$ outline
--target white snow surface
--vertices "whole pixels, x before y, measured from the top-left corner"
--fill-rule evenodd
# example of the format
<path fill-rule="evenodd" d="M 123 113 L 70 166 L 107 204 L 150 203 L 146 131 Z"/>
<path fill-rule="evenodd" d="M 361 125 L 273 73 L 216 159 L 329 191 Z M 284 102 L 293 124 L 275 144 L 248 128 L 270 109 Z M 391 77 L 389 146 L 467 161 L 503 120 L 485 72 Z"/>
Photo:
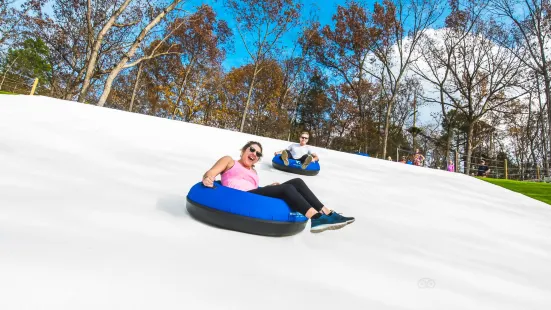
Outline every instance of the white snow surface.
<path fill-rule="evenodd" d="M 278 238 L 257 236 L 215 228 L 192 219 L 185 209 L 187 191 L 217 159 L 224 155 L 238 156 L 240 147 L 249 140 L 259 140 L 263 145 L 266 156 L 258 166 L 261 185 L 284 181 L 298 176 L 275 170 L 271 166 L 271 154 L 287 146 L 289 142 L 77 103 L 42 97 L 0 95 L 0 310 L 41 309 L 346 309 L 551 309 L 551 207 L 527 197 L 464 175 L 412 166 L 318 148 L 322 170 L 318 176 L 302 177 L 326 205 L 346 215 L 357 217 L 355 222 L 340 230 L 313 234 L 307 229 L 295 236 Z"/>

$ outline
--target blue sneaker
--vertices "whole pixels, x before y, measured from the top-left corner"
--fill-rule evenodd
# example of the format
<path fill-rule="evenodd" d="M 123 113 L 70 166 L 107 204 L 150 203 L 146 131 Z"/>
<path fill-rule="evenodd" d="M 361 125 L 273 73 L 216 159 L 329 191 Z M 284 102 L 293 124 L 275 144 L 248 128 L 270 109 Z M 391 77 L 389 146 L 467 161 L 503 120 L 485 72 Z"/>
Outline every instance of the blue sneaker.
<path fill-rule="evenodd" d="M 333 210 L 331 214 L 328 216 L 338 219 L 346 221 L 347 224 L 350 224 L 354 222 L 355 220 L 355 218 L 354 217 L 350 217 L 342 216 L 342 215 L 338 213 Z"/>
<path fill-rule="evenodd" d="M 322 214 L 319 218 L 311 220 L 311 232 L 313 233 L 317 233 L 322 232 L 326 230 L 336 230 L 341 228 L 347 225 L 347 222 L 343 219 L 339 219 L 335 217 Z"/>

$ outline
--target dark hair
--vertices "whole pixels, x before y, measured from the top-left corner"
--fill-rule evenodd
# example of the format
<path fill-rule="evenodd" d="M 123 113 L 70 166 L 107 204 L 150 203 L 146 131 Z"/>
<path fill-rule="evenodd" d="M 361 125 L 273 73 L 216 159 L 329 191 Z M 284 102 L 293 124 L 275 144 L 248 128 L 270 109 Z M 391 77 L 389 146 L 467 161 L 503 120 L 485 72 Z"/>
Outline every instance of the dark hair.
<path fill-rule="evenodd" d="M 261 154 L 263 150 L 263 149 L 262 145 L 258 142 L 254 141 L 250 141 L 248 142 L 241 148 L 241 152 L 245 152 L 248 148 L 254 144 L 258 145 L 261 149 Z"/>

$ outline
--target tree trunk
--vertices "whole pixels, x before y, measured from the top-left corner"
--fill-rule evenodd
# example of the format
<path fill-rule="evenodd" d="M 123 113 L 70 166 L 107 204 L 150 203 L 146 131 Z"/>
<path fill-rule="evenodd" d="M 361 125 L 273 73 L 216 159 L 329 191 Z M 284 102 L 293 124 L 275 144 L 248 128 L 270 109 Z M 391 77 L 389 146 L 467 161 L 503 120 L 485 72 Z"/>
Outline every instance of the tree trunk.
<path fill-rule="evenodd" d="M 547 146 L 547 144 L 543 143 L 543 147 L 544 151 L 543 157 L 545 168 L 545 169 L 547 172 L 547 176 L 550 176 L 551 178 L 551 168 L 550 164 L 551 158 L 550 152 Z M 544 140 L 543 136 L 542 139 L 543 140 Z"/>
<path fill-rule="evenodd" d="M 293 113 L 293 115 L 289 124 L 289 128 L 288 132 L 287 141 L 290 141 L 290 136 L 291 138 L 292 131 L 294 127 L 293 125 L 296 118 L 296 115 L 298 107 L 298 101 L 296 105 L 295 104 L 295 109 Z"/>
<path fill-rule="evenodd" d="M 456 142 L 455 146 L 454 163 L 454 168 L 455 172 L 460 172 L 460 166 L 459 149 L 459 138 L 458 136 Z"/>
<path fill-rule="evenodd" d="M 0 83 L 0 90 L 2 90 L 2 87 L 4 83 L 8 70 L 6 70 L 3 75 L 2 79 Z"/>
<path fill-rule="evenodd" d="M 182 98 L 182 94 L 184 93 L 187 82 L 188 77 L 192 67 L 195 61 L 195 56 L 193 56 L 187 68 L 185 73 L 184 78 L 179 88 L 179 91 L 176 102 L 176 106 L 174 110 L 173 116 L 175 116 L 175 112 L 177 107 L 179 107 Z"/>
<path fill-rule="evenodd" d="M 106 102 L 112 87 L 113 82 L 120 72 L 134 55 L 139 45 L 144 39 L 151 29 L 155 27 L 162 19 L 178 5 L 182 0 L 173 0 L 173 2 L 158 14 L 140 33 L 129 49 L 124 55 L 117 65 L 113 69 L 110 73 L 106 80 L 102 94 L 98 102 L 97 106 L 104 106 L 105 102 Z"/>
<path fill-rule="evenodd" d="M 544 81 L 544 88 L 546 100 L 547 108 L 547 119 L 548 125 L 547 142 L 549 146 L 548 151 L 551 151 L 551 77 L 548 70 L 547 65 L 548 64 L 547 55 L 545 51 L 545 47 L 541 43 L 541 39 L 539 46 L 540 52 L 543 68 L 541 68 L 542 73 Z M 548 158 L 551 158 L 551 154 L 548 152 Z M 551 176 L 551 172 L 548 167 L 548 175 L 549 173 Z M 540 10 L 544 10 L 541 7 Z"/>
<path fill-rule="evenodd" d="M 547 143 L 548 147 L 547 152 L 547 172 L 551 177 L 551 171 L 549 167 L 549 161 L 551 158 L 551 104 L 551 82 L 549 79 L 549 73 L 546 72 L 547 78 L 545 82 L 545 87 L 547 106 L 547 118 L 548 116 L 547 125 L 548 125 L 547 130 L 548 130 L 547 137 Z"/>
<path fill-rule="evenodd" d="M 379 102 L 377 110 L 378 110 L 377 117 L 377 132 L 379 133 L 377 136 L 377 144 L 378 142 L 377 149 L 382 151 L 383 137 L 380 135 L 382 128 L 383 108 L 381 103 Z"/>
<path fill-rule="evenodd" d="M 103 107 L 105 104 L 110 93 L 112 86 L 112 84 L 115 79 L 118 75 L 128 60 L 126 56 L 125 57 L 123 61 L 122 61 L 115 67 L 106 80 L 102 94 L 99 100 L 97 105 L 101 107 Z"/>
<path fill-rule="evenodd" d="M 79 94 L 78 101 L 83 102 L 90 86 L 90 82 L 92 77 L 94 73 L 98 58 L 99 52 L 105 36 L 110 29 L 115 24 L 116 20 L 125 10 L 132 0 L 125 0 L 118 9 L 114 13 L 109 19 L 98 34 L 97 38 L 96 38 L 90 54 L 90 58 L 87 62 L 86 67 L 86 72 L 85 76 L 81 90 Z"/>
<path fill-rule="evenodd" d="M 184 121 L 187 122 L 191 122 L 192 118 L 195 113 L 196 112 L 192 109 L 193 103 L 197 101 L 198 95 L 198 91 L 200 91 L 196 88 L 191 97 L 191 99 L 187 98 L 187 103 L 186 103 L 187 111 L 184 115 Z"/>
<path fill-rule="evenodd" d="M 20 56 L 17 56 L 10 65 L 6 68 L 2 78 L 2 81 L 0 83 L 0 90 L 1 90 L 5 79 L 8 72 L 13 66 L 16 62 L 19 57 Z"/>
<path fill-rule="evenodd" d="M 527 132 L 527 136 L 530 146 L 530 156 L 532 157 L 532 161 L 534 166 L 537 166 L 537 159 L 535 154 L 534 145 L 535 133 L 533 138 L 531 127 L 532 119 L 532 96 L 530 92 L 529 98 L 529 102 L 528 109 L 529 107 L 528 116 L 527 129 L 526 127 Z M 536 129 L 537 127 L 539 122 L 540 121 L 536 120 Z M 534 131 L 537 132 L 537 129 Z"/>
<path fill-rule="evenodd" d="M 471 161 L 472 149 L 472 145 L 474 126 L 474 122 L 470 122 L 469 125 L 467 133 L 466 146 L 467 160 L 465 170 L 465 174 L 470 175 Z"/>
<path fill-rule="evenodd" d="M 128 112 L 132 112 L 135 97 L 139 83 L 140 78 L 142 70 L 143 62 L 139 64 L 136 80 L 134 86 L 130 104 Z"/>
<path fill-rule="evenodd" d="M 414 95 L 413 108 L 413 125 L 414 129 L 412 135 L 412 149 L 415 150 L 415 146 L 416 130 L 416 98 L 417 94 L 416 91 Z"/>
<path fill-rule="evenodd" d="M 361 93 L 357 92 L 356 91 L 357 101 L 356 103 L 358 106 L 360 118 L 360 137 L 359 139 L 360 143 L 359 148 L 360 146 L 360 151 L 363 147 L 363 152 L 367 153 L 368 140 L 367 125 L 366 127 L 365 115 L 361 98 Z"/>
<path fill-rule="evenodd" d="M 450 154 L 451 152 L 451 145 L 453 137 L 453 131 L 451 130 L 451 126 L 448 125 L 447 132 L 446 146 L 445 155 L 445 165 L 447 168 L 448 161 L 452 159 Z"/>
<path fill-rule="evenodd" d="M 248 110 L 250 103 L 250 101 L 256 78 L 256 77 L 259 72 L 258 67 L 259 69 L 259 65 L 258 61 L 257 61 L 254 68 L 253 75 L 249 89 L 244 111 L 243 114 L 241 123 L 240 128 L 240 132 L 243 132 L 244 128 L 244 126 Z"/>
<path fill-rule="evenodd" d="M 427 162 L 426 157 L 422 162 L 422 166 L 426 167 L 430 167 L 427 164 Z M 428 149 L 427 144 L 427 139 L 425 139 L 423 149 L 426 151 Z M 433 157 L 431 154 L 431 161 Z M 427 155 L 428 158 L 428 154 L 426 153 L 424 154 Z M 384 158 L 386 158 L 385 156 Z"/>
<path fill-rule="evenodd" d="M 291 121 L 289 128 L 287 137 L 287 141 L 290 141 L 291 134 L 293 126 L 294 125 L 292 125 L 294 121 L 294 116 L 293 119 Z"/>
<path fill-rule="evenodd" d="M 50 83 L 50 91 L 48 96 L 50 97 L 54 97 L 55 91 L 55 86 L 54 86 L 56 82 L 55 76 L 53 73 L 52 76 Z"/>
<path fill-rule="evenodd" d="M 543 150 L 543 158 L 546 172 L 548 176 L 551 176 L 551 169 L 550 165 L 551 155 L 551 137 L 548 130 L 547 135 L 547 140 L 546 137 L 546 132 L 545 127 L 546 119 L 544 118 L 546 106 L 548 110 L 547 119 L 547 129 L 551 131 L 551 122 L 549 122 L 549 110 L 550 96 L 546 94 L 546 103 L 542 104 L 541 98 L 542 93 L 541 92 L 539 78 L 539 74 L 536 74 L 536 83 L 538 95 L 538 99 L 540 110 L 539 117 L 540 115 L 541 133 L 541 138 L 540 142 L 542 146 Z M 545 78 L 544 83 L 545 85 Z"/>
<path fill-rule="evenodd" d="M 388 138 L 390 123 L 390 117 L 395 97 L 394 93 L 388 103 L 388 107 L 386 112 L 385 125 L 385 130 L 383 142 L 383 158 L 386 158 L 387 148 Z"/>

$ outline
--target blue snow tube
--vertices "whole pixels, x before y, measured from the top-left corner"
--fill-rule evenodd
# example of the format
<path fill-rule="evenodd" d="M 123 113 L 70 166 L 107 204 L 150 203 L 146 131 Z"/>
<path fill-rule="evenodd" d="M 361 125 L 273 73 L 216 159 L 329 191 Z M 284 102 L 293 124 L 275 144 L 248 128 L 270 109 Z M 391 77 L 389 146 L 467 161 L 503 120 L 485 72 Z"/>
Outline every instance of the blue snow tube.
<path fill-rule="evenodd" d="M 370 157 L 370 155 L 366 153 L 358 152 L 354 153 L 361 156 Z"/>
<path fill-rule="evenodd" d="M 272 164 L 274 168 L 284 171 L 297 174 L 311 176 L 317 175 L 320 171 L 320 165 L 318 161 L 313 161 L 305 168 L 307 169 L 302 169 L 300 161 L 294 159 L 288 158 L 289 164 L 290 165 L 286 166 L 281 158 L 281 155 L 276 155 L 272 160 Z"/>
<path fill-rule="evenodd" d="M 207 188 L 200 182 L 192 187 L 187 196 L 186 208 L 192 216 L 202 222 L 226 229 L 266 236 L 288 236 L 301 232 L 305 227 L 308 219 L 298 212 L 291 210 L 283 200 L 259 195 L 222 186 L 219 182 L 215 182 L 214 188 Z"/>

